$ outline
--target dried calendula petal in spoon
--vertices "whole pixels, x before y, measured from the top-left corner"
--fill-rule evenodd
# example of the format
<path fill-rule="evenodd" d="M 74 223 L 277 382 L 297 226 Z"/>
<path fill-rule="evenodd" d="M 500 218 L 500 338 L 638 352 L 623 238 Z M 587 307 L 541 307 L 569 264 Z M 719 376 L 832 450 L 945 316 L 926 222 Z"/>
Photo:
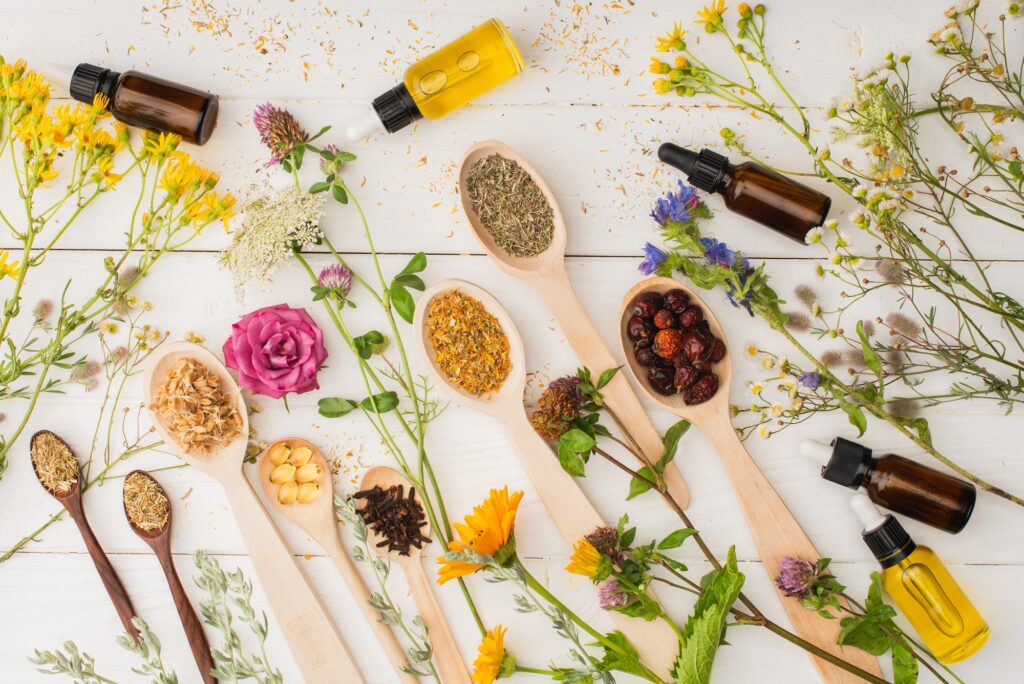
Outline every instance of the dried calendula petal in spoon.
<path fill-rule="evenodd" d="M 292 450 L 288 460 L 291 464 L 298 468 L 307 464 L 312 459 L 312 451 L 309 447 L 301 446 Z"/>

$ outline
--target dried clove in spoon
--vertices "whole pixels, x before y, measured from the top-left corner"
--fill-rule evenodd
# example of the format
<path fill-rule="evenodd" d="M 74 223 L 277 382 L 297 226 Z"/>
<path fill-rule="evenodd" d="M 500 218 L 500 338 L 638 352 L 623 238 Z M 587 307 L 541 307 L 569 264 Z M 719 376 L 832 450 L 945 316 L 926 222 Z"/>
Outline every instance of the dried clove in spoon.
<path fill-rule="evenodd" d="M 404 491 L 405 486 L 400 484 L 385 488 L 376 485 L 371 489 L 359 491 L 354 496 L 364 504 L 358 511 L 366 523 L 382 540 L 376 544 L 378 548 L 387 547 L 388 552 L 396 552 L 403 556 L 409 556 L 411 548 L 420 549 L 431 540 L 421 533 L 427 519 L 423 507 L 416 499 L 416 489 L 410 486 L 407 496 Z"/>

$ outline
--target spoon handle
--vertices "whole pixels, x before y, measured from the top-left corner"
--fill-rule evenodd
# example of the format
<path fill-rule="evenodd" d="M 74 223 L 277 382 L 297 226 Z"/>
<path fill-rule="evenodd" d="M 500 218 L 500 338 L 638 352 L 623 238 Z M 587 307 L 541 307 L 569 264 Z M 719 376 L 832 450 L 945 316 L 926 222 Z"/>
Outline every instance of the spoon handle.
<path fill-rule="evenodd" d="M 718 452 L 731 478 L 750 531 L 766 571 L 772 580 L 778 575 L 780 562 L 786 555 L 814 561 L 821 557 L 808 537 L 744 447 L 728 418 L 728 414 L 723 413 L 723 418 L 705 428 L 705 433 Z M 796 633 L 811 643 L 872 673 L 882 676 L 877 659 L 858 649 L 843 649 L 836 642 L 841 626 L 838 620 L 828 620 L 804 608 L 796 598 L 785 596 L 783 591 L 776 586 L 777 592 Z M 858 677 L 823 660 L 813 658 L 824 682 L 850 684 L 861 681 Z"/>
<path fill-rule="evenodd" d="M 364 680 L 347 646 L 315 590 L 301 569 L 243 473 L 240 469 L 236 474 L 225 476 L 222 483 L 260 584 L 306 684 L 362 684 Z"/>
<path fill-rule="evenodd" d="M 604 371 L 621 365 L 613 356 L 581 304 L 564 268 L 560 267 L 543 274 L 542 278 L 534 282 L 535 287 L 555 317 L 580 363 L 591 370 L 596 377 Z M 614 420 L 629 443 L 644 454 L 651 463 L 656 463 L 663 456 L 664 446 L 660 436 L 623 372 L 618 372 L 602 391 L 607 405 Z M 690 494 L 682 475 L 675 464 L 669 464 L 664 471 L 665 483 L 670 495 L 680 507 L 685 509 L 689 504 Z"/>
<path fill-rule="evenodd" d="M 215 666 L 204 630 L 176 571 L 166 534 L 163 541 L 158 541 L 154 546 L 154 551 L 165 574 L 172 597 L 195 661 L 201 675 L 204 684 L 217 684 L 217 680 L 211 673 Z"/>
<path fill-rule="evenodd" d="M 400 679 L 404 684 L 417 684 L 420 679 L 405 672 L 404 668 L 408 666 L 408 660 L 392 629 L 382 621 L 380 612 L 371 605 L 371 591 L 338 538 L 336 527 L 332 521 L 332 530 L 321 542 L 355 599 Z"/>
<path fill-rule="evenodd" d="M 132 622 L 135 612 L 127 592 L 109 559 L 103 550 L 90 525 L 85 515 L 81 498 L 72 495 L 62 501 L 74 520 L 83 538 L 85 545 L 126 632 L 134 639 L 138 639 L 139 634 L 138 630 Z"/>
<path fill-rule="evenodd" d="M 442 684 L 471 684 L 471 678 L 452 634 L 434 594 L 433 584 L 424 571 L 419 557 L 415 556 L 402 563 L 418 612 L 426 624 L 428 637 L 432 648 Z"/>

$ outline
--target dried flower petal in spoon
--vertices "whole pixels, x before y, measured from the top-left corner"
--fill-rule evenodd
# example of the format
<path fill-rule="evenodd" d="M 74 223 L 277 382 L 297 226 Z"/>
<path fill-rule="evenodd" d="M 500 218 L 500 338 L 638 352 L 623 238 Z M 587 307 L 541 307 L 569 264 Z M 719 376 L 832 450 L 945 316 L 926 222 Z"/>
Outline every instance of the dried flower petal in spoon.
<path fill-rule="evenodd" d="M 125 478 L 123 489 L 123 501 L 126 515 L 133 526 L 143 531 L 150 532 L 163 529 L 169 520 L 170 510 L 170 505 L 166 495 L 156 481 L 147 473 L 140 471 L 134 471 Z"/>
<path fill-rule="evenodd" d="M 432 347 L 437 367 L 448 379 L 469 394 L 477 397 L 499 390 L 511 371 L 509 339 L 497 318 L 488 311 L 481 302 L 457 289 L 451 289 L 433 298 L 426 318 L 427 337 Z"/>
<path fill-rule="evenodd" d="M 165 421 L 167 431 L 185 453 L 207 454 L 213 449 L 225 446 L 241 435 L 242 420 L 232 397 L 224 392 L 218 376 L 195 358 L 181 358 L 167 373 L 150 408 Z"/>
<path fill-rule="evenodd" d="M 41 431 L 34 436 L 30 445 L 30 453 L 37 477 L 43 486 L 51 493 L 58 496 L 67 494 L 79 479 L 79 464 L 77 459 L 65 442 L 50 431 Z"/>
<path fill-rule="evenodd" d="M 544 252 L 552 242 L 554 234 L 554 217 L 552 208 L 541 189 L 526 170 L 515 161 L 495 153 L 476 161 L 470 169 L 466 181 L 470 202 L 481 224 L 491 236 L 499 248 L 515 257 L 528 258 Z"/>

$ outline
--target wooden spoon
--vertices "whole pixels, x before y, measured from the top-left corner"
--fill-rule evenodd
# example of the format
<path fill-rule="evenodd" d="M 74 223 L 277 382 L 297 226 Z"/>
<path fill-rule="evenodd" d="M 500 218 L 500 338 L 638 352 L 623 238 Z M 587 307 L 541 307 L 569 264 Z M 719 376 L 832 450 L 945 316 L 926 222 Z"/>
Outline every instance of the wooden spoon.
<path fill-rule="evenodd" d="M 178 448 L 178 456 L 189 465 L 218 481 L 224 489 L 255 570 L 275 618 L 289 645 L 299 670 L 307 684 L 335 684 L 339 681 L 360 683 L 364 680 L 349 650 L 319 597 L 292 555 L 242 470 L 249 432 L 246 408 L 239 388 L 218 358 L 202 346 L 184 342 L 160 345 L 150 356 L 144 379 L 144 397 L 151 406 L 167 374 L 181 358 L 190 358 L 200 362 L 219 378 L 221 389 L 231 397 L 242 420 L 241 435 L 230 443 L 205 455 L 189 454 Z M 179 447 L 167 428 L 164 418 L 154 412 L 156 428 L 168 447 Z"/>
<path fill-rule="evenodd" d="M 821 556 L 777 493 L 749 455 L 731 423 L 729 404 L 729 389 L 731 378 L 731 362 L 728 354 L 712 368 L 720 380 L 719 389 L 711 399 L 701 404 L 685 405 L 681 394 L 665 396 L 651 390 L 646 378 L 646 369 L 635 360 L 626 330 L 634 299 L 640 294 L 651 291 L 663 293 L 676 288 L 686 291 L 694 304 L 700 305 L 714 335 L 725 341 L 722 328 L 708 306 L 690 289 L 671 278 L 655 277 L 637 283 L 623 298 L 620 311 L 620 332 L 629 370 L 651 399 L 667 410 L 699 427 L 713 444 L 730 476 L 751 533 L 767 573 L 773 580 L 778 574 L 780 561 L 787 555 L 816 561 Z M 835 643 L 841 627 L 838 620 L 825 619 L 803 607 L 797 599 L 785 596 L 783 590 L 776 588 L 797 634 L 819 647 L 851 662 L 866 671 L 881 675 L 877 659 L 858 649 L 844 649 Z M 826 682 L 858 682 L 860 678 L 815 657 L 814 662 Z"/>
<path fill-rule="evenodd" d="M 259 467 L 259 478 L 267 498 L 274 507 L 303 530 L 327 552 L 349 589 L 354 595 L 368 624 L 373 631 L 400 678 L 407 684 L 416 684 L 419 679 L 405 672 L 404 668 L 408 666 L 407 658 L 393 631 L 381 621 L 381 615 L 371 604 L 371 591 L 342 544 L 333 504 L 333 486 L 330 467 L 322 453 L 311 443 L 299 438 L 287 438 L 270 444 L 261 457 Z M 270 474 L 276 466 L 272 462 L 270 456 L 276 446 L 286 444 L 291 449 L 305 447 L 310 449 L 312 456 L 309 462 L 319 466 L 319 475 L 315 481 L 319 488 L 317 498 L 308 503 L 281 504 L 278 495 L 279 485 L 270 481 Z"/>
<path fill-rule="evenodd" d="M 434 583 L 424 570 L 422 563 L 422 549 L 411 547 L 407 556 L 386 549 L 386 544 L 378 546 L 384 539 L 368 528 L 368 541 L 375 552 L 399 564 L 405 573 L 417 609 L 425 624 L 441 680 L 445 684 L 471 684 L 471 678 L 434 593 Z M 414 489 L 411 483 L 398 471 L 385 465 L 372 468 L 363 476 L 360 486 L 361 491 L 372 489 L 376 486 L 386 489 L 398 485 L 404 486 L 406 491 Z M 429 522 L 425 521 L 421 531 L 424 537 L 432 537 Z"/>
<path fill-rule="evenodd" d="M 174 603 L 204 684 L 216 684 L 217 680 L 211 673 L 215 666 L 205 633 L 176 571 L 171 550 L 170 538 L 173 510 L 170 506 L 170 500 L 163 489 L 150 474 L 136 469 L 125 478 L 125 483 L 131 475 L 139 474 L 150 479 L 168 503 L 167 520 L 161 528 L 152 530 L 145 530 L 137 526 L 125 510 L 126 517 L 131 528 L 154 552 L 164 573 L 170 589 Z"/>
<path fill-rule="evenodd" d="M 552 312 L 580 362 L 597 375 L 606 370 L 620 365 L 602 339 L 576 295 L 565 269 L 566 225 L 553 193 L 535 169 L 513 149 L 501 142 L 492 140 L 478 143 L 467 151 L 462 162 L 459 178 L 459 192 L 462 205 L 474 234 L 484 250 L 503 271 L 532 285 Z M 467 178 L 474 164 L 482 158 L 493 154 L 499 154 L 518 163 L 531 177 L 543 193 L 553 212 L 554 226 L 552 242 L 544 252 L 529 258 L 516 257 L 502 250 L 483 226 L 473 208 L 467 185 Z M 629 430 L 623 436 L 653 463 L 661 458 L 664 448 L 660 435 L 645 412 L 638 397 L 622 373 L 618 373 L 602 391 L 618 426 Z M 670 464 L 664 471 L 665 483 L 674 500 L 684 509 L 689 505 L 689 491 L 676 464 Z"/>
<path fill-rule="evenodd" d="M 86 517 L 82 501 L 81 474 L 80 469 L 75 481 L 67 492 L 59 492 L 51 490 L 40 482 L 44 489 L 61 503 L 75 522 L 82 536 L 87 549 L 103 584 L 127 633 L 137 640 L 140 632 L 131 621 L 136 614 L 129 597 L 114 568 L 103 550 Z M 36 449 L 36 440 L 47 434 L 51 435 L 73 454 L 70 446 L 54 433 L 47 430 L 41 430 L 33 435 L 30 441 L 30 450 Z M 31 459 L 38 480 L 39 476 L 34 459 Z M 77 456 L 75 462 L 78 468 Z"/>
<path fill-rule="evenodd" d="M 570 546 L 605 523 L 573 478 L 563 470 L 549 445 L 538 435 L 529 421 L 523 401 L 526 378 L 525 352 L 522 341 L 512 320 L 498 301 L 485 290 L 469 282 L 452 279 L 443 281 L 427 289 L 417 304 L 413 327 L 435 385 L 446 388 L 456 396 L 458 402 L 493 416 L 503 425 L 522 465 L 552 519 Z M 509 341 L 511 370 L 500 389 L 492 395 L 476 396 L 469 394 L 453 382 L 437 367 L 434 352 L 425 326 L 427 314 L 433 298 L 455 288 L 478 300 L 500 323 Z M 611 616 L 617 626 L 637 649 L 644 663 L 657 672 L 669 673 L 678 650 L 678 642 L 670 627 L 661 621 L 645 621 L 612 611 Z"/>

